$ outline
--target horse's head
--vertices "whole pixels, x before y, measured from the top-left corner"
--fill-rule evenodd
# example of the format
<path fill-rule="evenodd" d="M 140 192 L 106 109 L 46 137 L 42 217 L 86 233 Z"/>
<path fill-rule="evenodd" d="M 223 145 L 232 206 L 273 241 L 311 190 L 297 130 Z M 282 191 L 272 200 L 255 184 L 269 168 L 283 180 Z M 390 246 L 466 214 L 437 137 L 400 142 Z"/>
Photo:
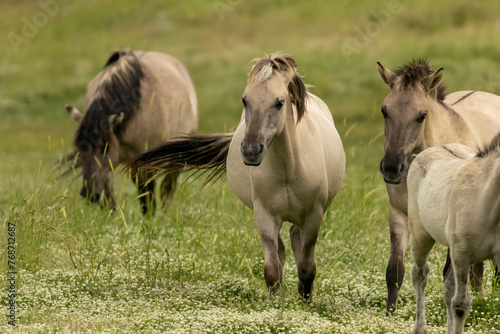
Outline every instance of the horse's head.
<path fill-rule="evenodd" d="M 257 61 L 252 68 L 247 85 L 242 96 L 246 126 L 244 139 L 241 144 L 241 154 L 246 165 L 258 166 L 264 158 L 269 144 L 276 134 L 280 134 L 284 127 L 287 111 L 291 112 L 292 102 L 297 107 L 297 123 L 304 113 L 306 90 L 304 85 L 297 73 L 297 65 L 291 57 L 280 55 L 272 55 Z"/>
<path fill-rule="evenodd" d="M 425 120 L 430 110 L 430 101 L 444 98 L 444 86 L 439 85 L 443 75 L 443 69 L 433 72 L 427 62 L 422 59 L 400 68 L 395 73 L 385 68 L 378 62 L 378 70 L 384 82 L 392 89 L 382 103 L 381 110 L 384 120 L 385 143 L 384 144 L 385 154 L 380 164 L 380 170 L 386 183 L 397 184 L 401 183 L 407 174 L 412 154 L 418 152 L 422 143 L 425 125 Z"/>
<path fill-rule="evenodd" d="M 83 181 L 83 185 L 80 192 L 81 196 L 95 203 L 105 200 L 109 202 L 112 208 L 116 206 L 113 191 L 113 169 L 118 165 L 119 159 L 118 153 L 119 149 L 119 142 L 113 131 L 116 126 L 123 120 L 123 113 L 113 114 L 100 119 L 96 118 L 92 119 L 92 112 L 83 115 L 75 108 L 68 106 L 66 108 L 71 117 L 79 123 L 79 127 L 76 133 L 74 144 L 78 159 L 78 165 L 82 167 Z"/>

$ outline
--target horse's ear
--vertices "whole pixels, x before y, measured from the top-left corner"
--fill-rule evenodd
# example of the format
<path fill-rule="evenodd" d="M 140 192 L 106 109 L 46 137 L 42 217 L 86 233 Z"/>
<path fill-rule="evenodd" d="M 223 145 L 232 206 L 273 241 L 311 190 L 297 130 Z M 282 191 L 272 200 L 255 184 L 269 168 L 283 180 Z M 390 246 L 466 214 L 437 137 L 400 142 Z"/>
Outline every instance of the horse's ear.
<path fill-rule="evenodd" d="M 427 91 L 430 91 L 436 87 L 442 81 L 444 73 L 444 68 L 440 68 L 439 70 L 434 73 L 429 75 L 424 79 L 423 79 L 422 83 L 424 87 Z"/>
<path fill-rule="evenodd" d="M 69 105 L 66 105 L 65 108 L 72 119 L 73 119 L 79 123 L 80 123 L 83 116 L 77 109 Z"/>
<path fill-rule="evenodd" d="M 391 71 L 382 66 L 380 62 L 377 62 L 378 71 L 384 82 L 392 89 L 393 86 L 397 78 L 397 76 Z"/>
<path fill-rule="evenodd" d="M 118 113 L 120 114 L 113 114 L 109 115 L 109 119 L 108 119 L 111 126 L 114 127 L 119 124 L 124 120 L 125 116 L 123 112 Z"/>
<path fill-rule="evenodd" d="M 110 57 L 107 61 L 104 67 L 105 68 L 111 64 L 117 61 L 122 56 L 126 55 L 128 51 L 129 52 L 131 51 L 127 49 L 128 50 L 115 51 Z"/>

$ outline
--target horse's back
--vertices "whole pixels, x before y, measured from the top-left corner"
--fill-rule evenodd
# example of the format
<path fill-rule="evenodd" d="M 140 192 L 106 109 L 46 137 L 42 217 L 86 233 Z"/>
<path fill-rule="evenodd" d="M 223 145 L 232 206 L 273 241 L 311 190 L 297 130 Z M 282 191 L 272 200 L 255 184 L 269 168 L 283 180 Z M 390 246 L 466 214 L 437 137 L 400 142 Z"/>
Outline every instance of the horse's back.
<path fill-rule="evenodd" d="M 184 65 L 177 59 L 170 55 L 158 52 L 150 52 L 136 51 L 134 53 L 139 60 L 142 66 L 148 71 L 148 75 L 159 82 L 151 84 L 145 86 L 146 89 L 152 91 L 158 86 L 164 89 L 164 93 L 167 94 L 167 101 L 176 100 L 180 101 L 177 106 L 173 106 L 179 114 L 179 108 L 183 107 L 181 103 L 189 102 L 185 107 L 186 111 L 190 111 L 189 117 L 197 123 L 198 119 L 198 103 L 194 86 L 188 71 Z"/>
<path fill-rule="evenodd" d="M 308 100 L 307 98 L 308 108 L 309 112 L 313 112 L 317 110 L 330 122 L 334 125 L 334 121 L 331 112 L 325 102 L 317 96 L 311 93 L 308 93 Z"/>
<path fill-rule="evenodd" d="M 146 66 L 153 72 L 158 75 L 160 79 L 164 79 L 166 84 L 168 84 L 170 89 L 176 89 L 178 84 L 177 79 L 181 80 L 185 88 L 189 93 L 190 97 L 192 100 L 192 106 L 194 110 L 197 110 L 198 104 L 193 83 L 187 69 L 179 60 L 172 56 L 164 53 L 149 51 L 148 52 L 142 51 L 133 52 L 139 60 L 142 66 Z"/>
<path fill-rule="evenodd" d="M 167 54 L 149 51 L 135 51 L 134 54 L 140 62 L 144 77 L 141 83 L 140 91 L 141 95 L 141 103 L 132 122 L 120 140 L 125 144 L 120 152 L 121 159 L 126 159 L 153 147 L 166 143 L 173 137 L 196 132 L 198 128 L 198 104 L 193 83 L 186 68 L 179 60 Z"/>
<path fill-rule="evenodd" d="M 461 115 L 465 120 L 473 132 L 477 135 L 480 145 L 484 145 L 489 142 L 500 130 L 500 96 L 482 91 L 459 91 L 447 95 L 444 102 L 453 110 Z"/>

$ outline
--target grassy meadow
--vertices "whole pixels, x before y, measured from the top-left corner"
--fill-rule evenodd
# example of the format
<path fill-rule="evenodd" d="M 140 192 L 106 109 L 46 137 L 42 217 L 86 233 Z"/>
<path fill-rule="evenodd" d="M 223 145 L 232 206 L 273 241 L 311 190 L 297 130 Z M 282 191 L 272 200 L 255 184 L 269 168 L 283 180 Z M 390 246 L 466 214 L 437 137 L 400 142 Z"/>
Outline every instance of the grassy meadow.
<path fill-rule="evenodd" d="M 383 153 L 383 120 L 378 109 L 388 91 L 376 69 L 377 60 L 391 70 L 414 58 L 427 57 L 436 69 L 444 66 L 448 91 L 475 89 L 500 94 L 500 3 L 496 0 L 470 1 L 407 1 L 245 0 L 170 1 L 52 0 L 26 1 L 4 0 L 0 6 L 0 197 L 1 333 L 412 333 L 416 303 L 409 276 L 411 257 L 406 258 L 407 277 L 400 293 L 399 309 L 393 317 L 385 317 L 385 270 L 389 254 L 388 199 L 378 165 Z M 234 131 L 241 115 L 241 95 L 253 59 L 279 50 L 294 56 L 310 90 L 329 105 L 346 150 L 347 168 L 344 185 L 325 217 L 316 249 L 317 275 L 311 304 L 298 300 L 296 270 L 288 235 L 288 222 L 281 229 L 287 250 L 284 291 L 276 298 L 268 298 L 263 275 L 264 256 L 252 213 L 234 196 L 225 178 L 200 191 L 203 180 L 184 175 L 169 210 L 148 218 L 141 215 L 134 184 L 122 173 L 115 174 L 116 212 L 87 204 L 78 195 L 82 179 L 76 174 L 61 179 L 53 165 L 71 150 L 76 123 L 68 117 L 63 105 L 71 104 L 81 109 L 86 85 L 99 72 L 112 51 L 123 48 L 168 52 L 183 62 L 191 73 L 199 97 L 200 133 Z M 473 296 L 473 309 L 467 321 L 466 333 L 500 333 L 500 293 L 492 288 L 492 265 L 486 264 L 484 294 Z M 426 302 L 429 333 L 446 333 L 446 318 L 441 273 L 445 260 L 445 249 L 437 245 L 429 258 L 431 269 Z M 15 224 L 16 326 L 8 325 L 9 286 L 8 243 L 9 223 Z"/>

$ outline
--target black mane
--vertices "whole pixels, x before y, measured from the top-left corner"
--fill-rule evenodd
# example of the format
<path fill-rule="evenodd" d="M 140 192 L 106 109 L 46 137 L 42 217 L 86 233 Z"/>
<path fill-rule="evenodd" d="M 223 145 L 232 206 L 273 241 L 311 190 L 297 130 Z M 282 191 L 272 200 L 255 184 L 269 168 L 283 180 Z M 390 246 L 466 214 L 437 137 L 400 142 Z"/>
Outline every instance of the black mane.
<path fill-rule="evenodd" d="M 111 126 L 109 122 L 110 115 L 123 113 L 124 117 L 123 121 L 112 129 L 116 135 L 120 134 L 139 105 L 141 99 L 140 86 L 140 82 L 144 75 L 138 60 L 130 49 L 113 53 L 106 63 L 104 68 L 99 77 L 100 81 L 96 89 L 94 94 L 75 135 L 74 144 L 77 149 L 81 154 L 93 152 L 97 149 L 103 150 L 105 146 L 111 139 Z"/>
<path fill-rule="evenodd" d="M 476 156 L 481 158 L 484 157 L 488 156 L 491 153 L 500 150 L 500 133 L 498 133 L 489 144 L 485 146 L 482 150 L 480 150 Z"/>
<path fill-rule="evenodd" d="M 415 85 L 420 84 L 421 81 L 429 75 L 434 73 L 430 64 L 426 59 L 418 59 L 400 67 L 395 71 L 395 75 L 400 79 L 399 84 L 403 90 L 411 90 Z M 446 96 L 446 86 L 443 84 L 439 84 L 436 88 L 436 99 L 439 101 L 443 101 Z"/>

